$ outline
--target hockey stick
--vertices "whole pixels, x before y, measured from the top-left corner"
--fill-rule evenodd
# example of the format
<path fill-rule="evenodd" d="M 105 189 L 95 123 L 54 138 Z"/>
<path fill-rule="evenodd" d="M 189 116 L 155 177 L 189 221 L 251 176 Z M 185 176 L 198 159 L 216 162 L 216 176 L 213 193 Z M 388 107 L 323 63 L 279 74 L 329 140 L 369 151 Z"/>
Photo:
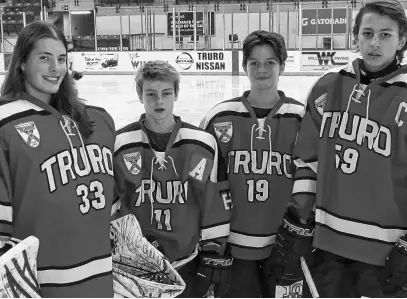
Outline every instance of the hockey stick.
<path fill-rule="evenodd" d="M 215 298 L 214 292 L 214 288 L 215 288 L 214 284 L 211 284 L 207 291 L 207 293 L 202 297 L 207 298 Z"/>
<path fill-rule="evenodd" d="M 307 264 L 303 256 L 300 258 L 301 262 L 301 267 L 305 278 L 310 290 L 311 294 L 313 298 L 318 298 L 320 297 L 314 282 Z"/>

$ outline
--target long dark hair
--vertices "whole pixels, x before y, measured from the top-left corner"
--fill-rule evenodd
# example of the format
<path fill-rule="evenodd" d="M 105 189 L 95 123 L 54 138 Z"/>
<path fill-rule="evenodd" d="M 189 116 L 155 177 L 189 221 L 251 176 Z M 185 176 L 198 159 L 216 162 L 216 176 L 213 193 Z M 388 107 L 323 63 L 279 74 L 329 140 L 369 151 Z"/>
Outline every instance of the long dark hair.
<path fill-rule="evenodd" d="M 67 51 L 67 42 L 63 33 L 52 24 L 44 21 L 35 21 L 24 27 L 18 36 L 6 77 L 1 88 L 1 96 L 0 101 L 13 101 L 17 99 L 22 92 L 25 92 L 25 76 L 21 67 L 27 60 L 37 41 L 44 38 L 50 38 L 61 41 Z M 61 83 L 58 91 L 51 96 L 50 104 L 62 114 L 69 115 L 74 121 L 78 123 L 79 129 L 85 137 L 89 137 L 93 132 L 94 123 L 87 114 L 83 100 L 77 98 L 72 77 L 67 73 Z"/>
<path fill-rule="evenodd" d="M 356 46 L 362 18 L 365 14 L 371 12 L 376 13 L 380 15 L 384 15 L 397 22 L 399 29 L 399 38 L 406 37 L 407 31 L 407 18 L 403 7 L 398 0 L 376 0 L 367 2 L 359 11 L 355 19 L 353 29 L 352 31 L 354 39 L 353 43 Z M 407 48 L 407 41 L 402 49 L 396 51 L 396 57 L 400 63 L 403 59 L 404 53 Z"/>

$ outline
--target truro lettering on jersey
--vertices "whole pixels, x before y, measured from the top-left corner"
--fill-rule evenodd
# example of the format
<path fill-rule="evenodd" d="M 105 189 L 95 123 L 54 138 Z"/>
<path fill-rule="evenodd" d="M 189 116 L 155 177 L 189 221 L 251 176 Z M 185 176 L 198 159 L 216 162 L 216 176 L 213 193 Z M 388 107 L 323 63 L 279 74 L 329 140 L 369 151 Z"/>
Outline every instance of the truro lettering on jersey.
<path fill-rule="evenodd" d="M 70 180 L 74 180 L 78 177 L 84 177 L 92 174 L 104 173 L 113 176 L 113 162 L 111 150 L 105 147 L 101 147 L 96 144 L 86 145 L 86 154 L 83 147 L 77 148 L 75 147 L 70 150 L 66 150 L 52 156 L 43 162 L 40 166 L 40 170 L 46 175 L 48 182 L 50 192 L 54 192 L 57 188 L 57 185 L 55 176 L 55 172 L 59 173 L 62 186 L 69 184 Z M 78 151 L 80 154 L 80 158 L 78 153 Z"/>
<path fill-rule="evenodd" d="M 228 152 L 228 162 L 227 173 L 237 173 L 241 172 L 245 174 L 265 174 L 272 175 L 274 170 L 278 175 L 284 175 L 289 178 L 293 177 L 290 171 L 291 160 L 291 156 L 287 154 L 282 154 L 278 152 L 272 151 L 272 152 L 264 150 L 262 151 L 254 151 L 250 152 L 246 150 L 242 150 L 234 151 L 235 150 Z"/>
<path fill-rule="evenodd" d="M 176 204 L 177 202 L 181 204 L 185 204 L 187 200 L 188 188 L 188 181 L 183 182 L 179 181 L 167 181 L 165 185 L 160 182 L 157 182 L 147 179 L 142 180 L 140 185 L 135 191 L 137 198 L 134 205 L 135 207 L 139 207 L 139 206 L 147 201 L 150 202 L 155 202 L 163 204 Z"/>
<path fill-rule="evenodd" d="M 324 112 L 322 119 L 320 134 L 320 138 L 326 134 L 328 134 L 328 138 L 334 138 L 337 136 L 344 141 L 354 142 L 359 145 L 362 145 L 362 143 L 367 142 L 367 148 L 382 156 L 387 157 L 391 155 L 391 133 L 390 129 L 384 126 L 381 126 L 373 120 L 357 115 L 353 115 L 349 118 L 348 113 L 344 112 Z"/>

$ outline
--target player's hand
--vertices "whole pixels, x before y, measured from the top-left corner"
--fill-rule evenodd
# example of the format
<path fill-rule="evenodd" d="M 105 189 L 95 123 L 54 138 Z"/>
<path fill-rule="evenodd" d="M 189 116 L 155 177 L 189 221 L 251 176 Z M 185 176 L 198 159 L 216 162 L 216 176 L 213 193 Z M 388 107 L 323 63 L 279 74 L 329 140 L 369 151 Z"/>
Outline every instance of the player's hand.
<path fill-rule="evenodd" d="M 284 217 L 283 225 L 279 229 L 277 233 L 275 243 L 270 256 L 266 261 L 264 265 L 264 271 L 268 277 L 274 279 L 275 283 L 277 283 L 282 280 L 292 283 L 303 279 L 303 275 L 300 262 L 300 258 L 307 255 L 312 249 L 312 244 L 314 229 L 314 225 L 296 223 L 300 221 L 293 221 L 288 213 Z"/>
<path fill-rule="evenodd" d="M 199 264 L 197 274 L 200 281 L 200 284 L 204 286 L 205 290 L 207 290 L 213 285 L 215 297 L 223 297 L 227 292 L 229 290 L 231 278 L 231 267 L 233 263 L 233 259 L 230 255 L 226 255 L 220 256 L 216 253 L 208 252 L 200 252 L 199 257 Z"/>
<path fill-rule="evenodd" d="M 72 78 L 77 81 L 81 79 L 83 76 L 83 72 L 72 71 Z"/>
<path fill-rule="evenodd" d="M 385 296 L 400 297 L 407 297 L 407 236 L 401 236 L 396 245 L 390 253 L 387 259 L 386 258 L 385 266 L 382 272 L 382 278 L 384 282 L 383 290 Z"/>

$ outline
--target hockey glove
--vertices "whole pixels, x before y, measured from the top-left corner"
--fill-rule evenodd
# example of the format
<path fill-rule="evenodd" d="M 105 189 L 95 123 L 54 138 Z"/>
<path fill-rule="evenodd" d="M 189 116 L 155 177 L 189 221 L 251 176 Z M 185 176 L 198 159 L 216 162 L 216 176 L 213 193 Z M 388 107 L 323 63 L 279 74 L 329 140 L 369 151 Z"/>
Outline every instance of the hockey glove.
<path fill-rule="evenodd" d="M 385 263 L 385 266 L 382 272 L 382 276 L 384 280 L 383 291 L 384 289 L 385 296 L 389 295 L 393 297 L 407 297 L 407 236 L 402 236 L 400 238 L 388 257 Z"/>
<path fill-rule="evenodd" d="M 275 243 L 270 256 L 264 265 L 264 269 L 267 276 L 278 284 L 281 279 L 288 281 L 286 284 L 291 284 L 296 281 L 304 279 L 301 267 L 300 258 L 307 255 L 312 249 L 312 243 L 314 231 L 314 225 L 305 224 L 301 224 L 300 221 L 293 221 L 288 212 L 284 217 L 283 224 L 279 229 L 277 233 Z"/>
<path fill-rule="evenodd" d="M 208 252 L 201 252 L 198 257 L 199 259 L 199 264 L 197 274 L 201 284 L 205 287 L 205 291 L 206 290 L 213 286 L 214 296 L 217 297 L 221 297 L 225 295 L 229 289 L 230 285 L 231 275 L 231 267 L 233 263 L 233 258 L 229 255 L 220 256 L 216 253 Z"/>
<path fill-rule="evenodd" d="M 72 71 L 72 75 L 71 73 L 73 79 L 76 81 L 80 80 L 83 76 L 83 72 Z"/>

